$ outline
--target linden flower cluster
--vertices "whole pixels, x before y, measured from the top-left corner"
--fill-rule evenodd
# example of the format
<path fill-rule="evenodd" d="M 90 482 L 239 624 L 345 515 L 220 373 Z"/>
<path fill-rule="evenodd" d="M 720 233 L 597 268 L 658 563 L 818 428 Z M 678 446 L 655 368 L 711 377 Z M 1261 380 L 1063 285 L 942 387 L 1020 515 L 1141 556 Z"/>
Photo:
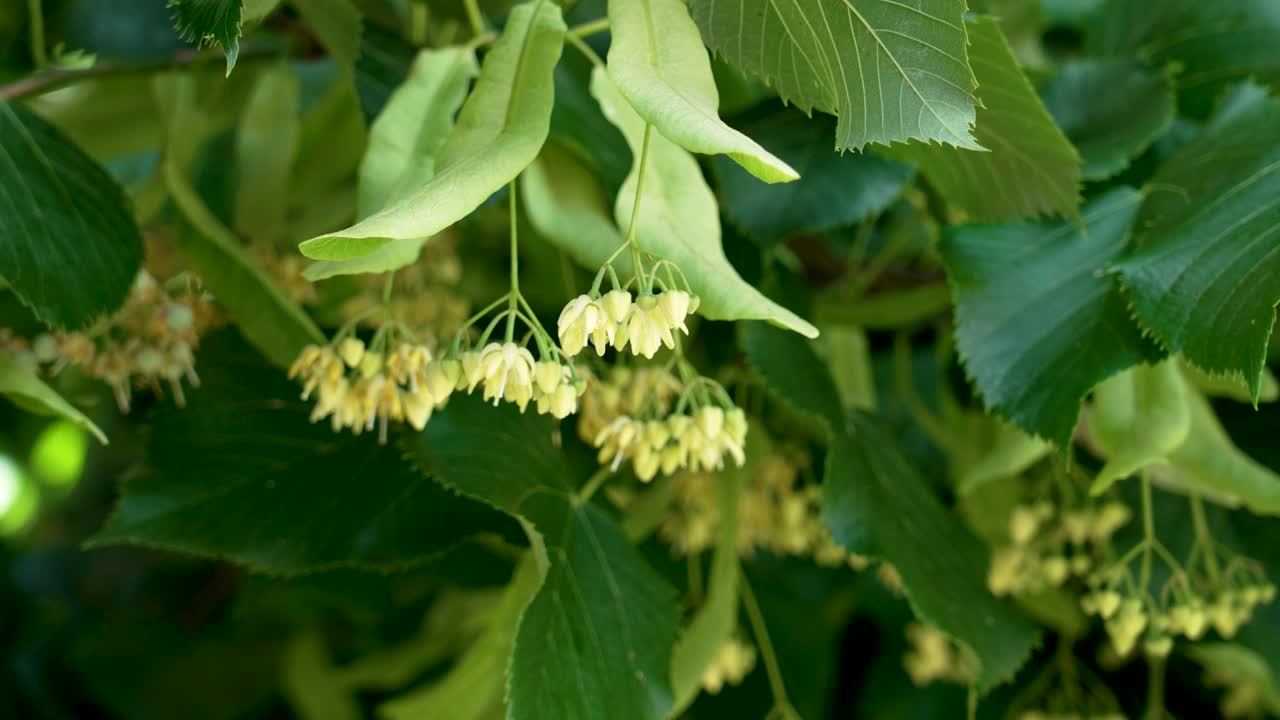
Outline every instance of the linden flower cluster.
<path fill-rule="evenodd" d="M 701 680 L 702 687 L 712 694 L 718 694 L 726 684 L 733 686 L 739 685 L 755 666 L 756 652 L 754 648 L 736 637 L 731 637 L 720 644 L 712 661 L 704 671 Z"/>
<path fill-rule="evenodd" d="M 383 307 L 389 315 L 414 332 L 440 338 L 451 337 L 465 325 L 469 312 L 469 302 L 457 291 L 462 275 L 462 267 L 456 251 L 456 238 L 446 231 L 425 245 L 417 262 L 394 272 L 395 293 L 385 303 L 382 296 L 386 276 L 377 274 L 364 274 L 353 276 L 360 284 L 360 291 L 342 305 L 341 312 L 344 321 L 358 322 L 367 327 L 377 327 Z"/>
<path fill-rule="evenodd" d="M 7 332 L 5 344 L 10 354 L 23 364 L 55 374 L 70 366 L 111 386 L 120 412 L 129 412 L 133 387 L 146 387 L 160 393 L 163 384 L 168 387 L 179 407 L 185 405 L 184 381 L 193 387 L 199 387 L 199 378 L 194 369 L 194 353 L 201 333 L 210 323 L 214 312 L 208 300 L 199 292 L 188 292 L 181 295 L 171 294 L 161 287 L 149 273 L 141 271 L 123 305 L 115 314 L 80 332 L 42 334 L 28 342 Z"/>
<path fill-rule="evenodd" d="M 493 402 L 496 407 L 501 399 L 516 404 L 522 413 L 532 401 L 538 413 L 549 414 L 558 419 L 562 419 L 576 412 L 579 398 L 586 386 L 585 381 L 577 377 L 573 368 L 549 359 L 536 361 L 529 350 L 512 342 L 490 342 L 482 350 L 463 352 L 458 366 L 462 372 L 456 388 L 470 393 L 482 386 L 484 400 Z"/>
<path fill-rule="evenodd" d="M 572 299 L 563 309 L 556 324 L 561 347 L 570 356 L 576 355 L 590 344 L 598 355 L 603 356 L 608 346 L 622 352 L 629 345 L 632 354 L 652 358 L 661 347 L 675 348 L 675 331 L 689 332 L 684 320 L 698 308 L 699 299 L 682 290 L 665 290 L 657 294 L 643 293 L 633 301 L 631 294 L 624 289 L 615 289 L 599 297 L 585 294 Z"/>
<path fill-rule="evenodd" d="M 1059 512 L 1052 502 L 1042 501 L 1034 504 L 1016 506 L 1009 516 L 1009 536 L 1013 544 L 997 549 L 993 554 L 987 580 L 989 588 L 996 596 L 1038 591 L 1048 586 L 1060 586 L 1073 576 L 1085 578 L 1094 568 L 1097 560 L 1109 545 L 1112 535 L 1128 521 L 1131 513 L 1123 503 L 1109 502 L 1097 507 L 1086 507 Z"/>
<path fill-rule="evenodd" d="M 912 623 L 905 627 L 909 648 L 903 657 L 903 664 L 914 685 L 921 687 L 934 682 L 970 684 L 975 676 L 976 667 L 973 658 L 940 631 L 932 626 L 919 623 Z"/>

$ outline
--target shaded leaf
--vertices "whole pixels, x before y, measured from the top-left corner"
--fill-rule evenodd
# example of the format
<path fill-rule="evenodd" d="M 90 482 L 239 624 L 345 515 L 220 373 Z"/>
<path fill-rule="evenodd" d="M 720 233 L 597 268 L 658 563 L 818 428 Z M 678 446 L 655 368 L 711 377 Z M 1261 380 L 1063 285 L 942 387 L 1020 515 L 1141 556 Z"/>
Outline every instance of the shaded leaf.
<path fill-rule="evenodd" d="M 256 570 L 292 574 L 337 566 L 396 569 L 436 557 L 474 534 L 490 532 L 515 540 L 521 533 L 508 519 L 480 503 L 455 495 L 412 468 L 394 446 L 379 445 L 374 437 L 337 434 L 327 425 L 309 422 L 310 404 L 298 400 L 299 387 L 232 336 L 226 334 L 207 339 L 201 348 L 202 388 L 191 395 L 185 410 L 165 405 L 153 420 L 144 471 L 126 481 L 115 514 L 93 540 L 94 545 L 128 543 L 207 556 L 225 557 Z"/>
<path fill-rule="evenodd" d="M 235 148 L 236 170 L 234 227 L 241 235 L 274 246 L 286 237 L 290 177 L 298 149 L 300 85 L 296 76 L 285 65 L 278 65 L 260 74 L 238 127 Z"/>
<path fill-rule="evenodd" d="M 362 32 L 360 49 L 354 67 L 354 86 L 359 99 L 360 111 L 367 125 L 372 123 L 407 74 L 415 58 L 415 49 L 400 36 L 383 29 L 378 25 L 371 23 Z"/>
<path fill-rule="evenodd" d="M 814 109 L 837 115 L 836 148 L 859 149 L 868 143 L 887 144 L 915 139 L 981 149 L 971 132 L 975 121 L 974 76 L 968 65 L 963 0 L 919 0 L 911 4 L 878 0 L 796 0 L 787 4 L 763 0 L 692 0 L 691 11 L 708 46 L 737 66 L 758 75 L 775 88 L 783 99 L 808 112 Z"/>
<path fill-rule="evenodd" d="M 1031 84 L 1022 73 L 995 20 L 984 17 L 967 23 L 970 41 L 969 58 L 978 81 L 978 93 L 983 105 L 978 109 L 974 137 L 989 153 L 960 148 L 936 148 L 917 142 L 892 154 L 913 161 L 948 202 L 978 220 L 985 221 L 1044 215 L 1076 216 L 1079 202 L 1080 158 L 1044 107 Z"/>
<path fill-rule="evenodd" d="M 0 276 L 38 318 L 58 328 L 78 328 L 116 309 L 123 302 L 139 269 L 143 254 L 140 234 L 127 199 L 121 188 L 95 163 L 59 131 L 19 105 L 0 102 Z"/>
<path fill-rule="evenodd" d="M 107 438 L 100 428 L 81 412 L 41 380 L 32 369 L 21 364 L 4 352 L 0 352 L 0 395 L 6 397 L 23 409 L 41 414 L 57 415 L 68 420 L 93 434 L 103 444 L 107 444 Z"/>
<path fill-rule="evenodd" d="M 742 125 L 744 130 L 774 152 L 800 174 L 799 180 L 780 186 L 764 185 L 736 165 L 723 158 L 716 158 L 715 165 L 719 182 L 719 192 L 727 217 L 746 233 L 764 239 L 779 240 L 797 232 L 817 232 L 851 224 L 887 208 L 900 194 L 915 172 L 910 166 L 880 158 L 868 152 L 841 154 L 834 151 L 828 138 L 833 121 L 824 115 L 806 119 L 798 110 L 772 107 Z"/>
<path fill-rule="evenodd" d="M 951 283 L 956 306 L 956 336 L 958 352 L 986 405 L 1028 431 L 1066 448 L 1079 413 L 1080 400 L 1095 384 L 1135 364 L 1154 361 L 1162 354 L 1141 332 L 1130 316 L 1118 288 L 1105 272 L 1108 265 L 1125 251 L 1129 229 L 1141 198 L 1136 191 L 1121 187 L 1102 196 L 1084 207 L 1085 235 L 1072 223 L 957 226 L 948 230 L 939 247 Z"/>
<path fill-rule="evenodd" d="M 238 59 L 243 9 L 243 0 L 169 0 L 173 21 L 183 40 L 200 46 L 215 43 L 221 47 L 226 57 L 226 75 L 230 75 Z"/>
<path fill-rule="evenodd" d="M 1243 374 L 1255 399 L 1260 391 L 1261 377 L 1280 292 L 1280 136 L 1275 132 L 1280 102 L 1246 85 L 1226 104 L 1196 142 L 1187 145 L 1162 166 L 1143 205 L 1140 224 L 1143 229 L 1132 252 L 1114 266 L 1139 321 L 1163 343 L 1205 370 Z"/>
<path fill-rule="evenodd" d="M 635 111 L 669 140 L 691 152 L 728 156 L 758 178 L 771 183 L 793 181 L 799 176 L 793 169 L 747 136 L 728 126 L 719 118 L 719 96 L 706 48 L 683 0 L 608 0 L 609 18 L 612 36 L 607 65 L 610 78 Z"/>
<path fill-rule="evenodd" d="M 362 24 L 360 13 L 351 0 L 290 0 L 291 4 L 297 9 L 302 19 L 309 27 L 335 63 L 343 70 L 352 68 L 359 54 L 361 46 Z"/>
<path fill-rule="evenodd" d="M 941 503 L 916 470 L 903 458 L 873 420 L 858 413 L 848 433 L 842 433 L 829 449 L 824 476 L 824 518 L 835 539 L 850 551 L 880 557 L 897 570 L 914 613 L 972 651 L 981 664 L 975 685 L 980 694 L 1013 677 L 1039 642 L 1041 632 L 1006 603 L 996 599 L 986 588 L 987 550 Z"/>
<path fill-rule="evenodd" d="M 552 72 L 560 56 L 565 28 L 558 6 L 548 0 L 534 0 L 513 9 L 501 37 L 487 55 L 475 89 L 462 108 L 455 128 L 438 154 L 436 175 L 411 195 L 346 229 L 307 240 L 300 247 L 306 256 L 320 260 L 343 260 L 367 255 L 389 243 L 430 237 L 461 219 L 510 182 L 533 161 L 547 137 L 554 96 Z"/>
<path fill-rule="evenodd" d="M 768 390 L 790 407 L 813 417 L 824 424 L 825 430 L 832 436 L 838 436 L 845 426 L 845 414 L 841 402 L 841 395 L 829 370 L 810 343 L 764 323 L 748 323 L 743 326 L 741 336 L 742 346 L 752 367 L 760 374 Z"/>
<path fill-rule="evenodd" d="M 811 337 L 817 336 L 817 330 L 808 322 L 770 300 L 741 278 L 725 256 L 722 248 L 718 207 L 694 157 L 657 133 L 650 133 L 646 174 L 642 188 L 636 238 L 642 250 L 674 262 L 683 272 L 702 302 L 699 313 L 714 320 L 763 319 Z M 602 70 L 597 68 L 592 79 L 592 90 L 609 120 L 622 131 L 637 158 L 645 145 L 646 123 L 631 108 Z M 613 215 L 621 228 L 631 221 L 640 164 L 638 160 L 618 195 Z M 613 252 L 615 247 L 599 247 L 597 266 Z"/>
<path fill-rule="evenodd" d="M 1061 64 L 1057 72 L 1040 90 L 1045 105 L 1083 160 L 1082 176 L 1087 180 L 1103 180 L 1122 171 L 1171 126 L 1177 114 L 1172 81 L 1167 74 L 1153 71 L 1134 61 L 1072 60 Z"/>
<path fill-rule="evenodd" d="M 590 92 L 590 80 L 593 64 L 579 52 L 565 54 L 555 69 L 555 103 L 551 123 L 551 137 L 580 156 L 581 160 L 596 170 L 610 198 L 614 196 L 629 172 L 632 162 L 630 149 L 621 133 L 604 117 L 599 105 Z M 576 8 L 584 7 L 579 3 Z"/>

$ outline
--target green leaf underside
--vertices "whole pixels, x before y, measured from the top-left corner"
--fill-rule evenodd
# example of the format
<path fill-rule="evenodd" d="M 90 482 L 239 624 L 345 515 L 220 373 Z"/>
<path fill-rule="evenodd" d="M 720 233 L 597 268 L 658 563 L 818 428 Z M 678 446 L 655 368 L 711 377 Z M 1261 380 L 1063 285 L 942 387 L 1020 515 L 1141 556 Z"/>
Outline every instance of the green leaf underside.
<path fill-rule="evenodd" d="M 1023 75 L 995 20 L 984 17 L 967 23 L 970 41 L 969 58 L 978 79 L 978 94 L 984 106 L 978 109 L 974 136 L 990 153 L 950 147 L 938 148 L 916 142 L 892 155 L 912 160 L 948 202 L 981 222 L 1044 215 L 1076 216 L 1079 202 L 1080 158 L 1048 113 L 1027 78 Z"/>
<path fill-rule="evenodd" d="M 169 4 L 176 29 L 185 41 L 200 46 L 213 42 L 222 48 L 226 58 L 226 75 L 230 75 L 238 58 L 243 10 L 243 0 L 170 0 Z"/>
<path fill-rule="evenodd" d="M 824 424 L 827 431 L 833 436 L 838 435 L 845 426 L 845 414 L 837 385 L 829 370 L 810 343 L 790 336 L 778 329 L 762 323 L 750 323 L 743 326 L 741 336 L 742 346 L 752 367 L 759 373 L 769 391 L 793 409 L 810 415 Z"/>
<path fill-rule="evenodd" d="M 1134 62 L 1085 59 L 1069 61 L 1060 65 L 1057 74 L 1039 91 L 1046 107 L 1080 154 L 1083 161 L 1082 175 L 1087 180 L 1103 180 L 1121 172 L 1171 125 L 1176 116 L 1173 82 L 1167 74 L 1154 71 Z"/>
<path fill-rule="evenodd" d="M 1083 237 L 1074 223 L 957 226 L 946 232 L 939 246 L 956 299 L 956 344 L 967 371 L 987 405 L 1026 430 L 1066 448 L 1076 423 L 1081 399 L 1098 382 L 1133 365 L 1158 359 L 1161 353 L 1131 319 L 1120 291 L 1106 274 L 1107 265 L 1125 252 L 1128 229 L 1137 213 L 1140 195 L 1132 189 L 1118 188 L 1086 205 L 1082 216 L 1088 233 Z"/>
<path fill-rule="evenodd" d="M 1182 353 L 1193 364 L 1210 371 L 1243 373 L 1256 399 L 1280 291 L 1280 135 L 1277 131 L 1280 103 L 1254 88 L 1244 87 L 1220 112 L 1200 137 L 1169 160 L 1152 181 L 1153 189 L 1144 203 L 1136 249 L 1114 266 L 1139 321 L 1169 348 Z"/>
<path fill-rule="evenodd" d="M 868 152 L 839 155 L 832 149 L 829 138 L 834 121 L 825 114 L 806 119 L 800 111 L 770 106 L 767 113 L 761 114 L 742 125 L 743 130 L 800 172 L 800 178 L 794 182 L 779 186 L 764 185 L 734 163 L 722 157 L 715 158 L 719 192 L 728 218 L 747 234 L 764 239 L 780 239 L 797 232 L 818 232 L 848 225 L 888 208 L 915 174 L 910 166 L 881 158 Z"/>
<path fill-rule="evenodd" d="M 202 143 L 207 129 L 202 126 L 201 109 L 194 96 L 195 87 L 189 78 L 174 75 L 157 77 L 154 82 L 156 97 L 167 127 L 168 139 L 160 171 L 168 192 L 190 227 L 180 227 L 173 238 L 181 254 L 197 273 L 205 285 L 236 320 L 241 332 L 266 357 L 281 368 L 290 365 L 305 345 L 323 342 L 324 336 L 302 309 L 283 295 L 263 269 L 247 255 L 240 241 L 207 206 L 188 179 L 195 151 Z"/>
<path fill-rule="evenodd" d="M 360 52 L 362 35 L 361 15 L 352 0 L 290 0 L 309 29 L 313 32 L 332 60 L 344 71 L 352 68 Z"/>
<path fill-rule="evenodd" d="M 288 66 L 280 65 L 264 71 L 257 80 L 238 126 L 235 145 L 236 181 L 234 227 L 241 235 L 274 247 L 283 242 L 287 234 L 288 208 L 291 174 L 298 150 L 299 128 L 300 83 Z"/>
<path fill-rule="evenodd" d="M 658 133 L 650 133 L 648 162 L 642 190 L 636 237 L 642 250 L 675 263 L 683 271 L 702 303 L 698 313 L 714 320 L 762 319 L 811 337 L 817 337 L 817 329 L 806 321 L 770 300 L 740 277 L 727 259 L 722 248 L 718 206 L 695 158 Z M 607 118 L 621 130 L 637 159 L 644 145 L 645 121 L 634 112 L 601 68 L 593 73 L 591 88 Z M 620 228 L 630 224 L 640 164 L 637 160 L 618 194 L 613 215 Z M 600 249 L 603 261 L 615 248 L 610 247 Z"/>
<path fill-rule="evenodd" d="M 78 328 L 118 307 L 127 294 L 142 262 L 142 240 L 124 192 L 106 172 L 56 129 L 19 105 L 0 101 L 0 276 L 40 320 L 60 328 Z"/>
<path fill-rule="evenodd" d="M 670 654 L 679 622 L 674 589 L 652 570 L 630 544 L 618 522 L 593 505 L 575 503 L 571 481 L 577 474 L 552 442 L 553 425 L 542 416 L 520 414 L 508 404 L 495 409 L 472 397 L 455 397 L 444 415 L 433 418 L 412 448 L 442 480 L 459 491 L 488 502 L 532 525 L 534 546 L 545 573 L 541 587 L 522 616 L 508 673 L 508 717 L 524 720 L 585 720 L 599 717 L 607 706 L 609 717 L 624 720 L 652 720 L 665 717 L 673 704 L 669 680 Z"/>
<path fill-rule="evenodd" d="M 975 119 L 974 76 L 968 64 L 963 0 L 916 0 L 910 4 L 889 0 L 795 0 L 783 4 L 769 0 L 692 0 L 691 11 L 708 46 L 738 67 L 760 76 L 777 89 L 780 97 L 808 112 L 817 109 L 837 116 L 836 149 L 858 149 L 869 143 L 887 144 L 915 139 L 938 142 L 977 150 L 982 148 L 971 132 Z"/>
<path fill-rule="evenodd" d="M 1136 52 L 1155 64 L 1175 68 L 1181 111 L 1197 117 L 1207 116 L 1220 92 L 1233 84 L 1250 78 L 1280 91 L 1280 53 L 1276 53 L 1276 38 L 1280 30 L 1280 5 L 1270 0 L 1164 0 L 1154 3 L 1144 0 L 1109 0 L 1095 16 L 1088 35 L 1090 48 L 1097 55 L 1131 56 Z"/>
<path fill-rule="evenodd" d="M 41 380 L 33 370 L 18 363 L 6 353 L 0 352 L 0 395 L 8 398 L 20 407 L 32 412 L 59 416 L 72 422 L 91 433 L 103 444 L 107 444 L 107 438 L 100 428 L 81 412 Z"/>
<path fill-rule="evenodd" d="M 327 423 L 309 423 L 310 403 L 298 400 L 300 388 L 229 333 L 208 338 L 200 350 L 203 386 L 192 394 L 185 409 L 165 405 L 153 420 L 143 471 L 125 482 L 116 513 L 92 542 L 99 545 L 125 542 L 207 556 L 225 557 L 260 571 L 293 574 L 338 566 L 391 570 L 433 558 L 478 533 L 492 532 L 515 540 L 522 533 L 509 519 L 482 504 L 451 493 L 407 464 L 394 446 L 377 444 L 376 437 L 334 433 Z"/>
<path fill-rule="evenodd" d="M 607 65 L 610 78 L 635 111 L 668 139 L 689 151 L 702 154 L 727 155 L 761 180 L 772 183 L 793 181 L 798 177 L 795 170 L 746 136 L 725 124 L 718 114 L 719 96 L 707 51 L 683 0 L 608 0 L 608 14 L 612 36 Z"/>
<path fill-rule="evenodd" d="M 1039 630 L 1006 604 L 992 596 L 986 586 L 987 555 L 984 546 L 939 501 L 927 484 L 869 417 L 857 415 L 849 431 L 833 443 L 827 457 L 824 484 L 824 517 L 836 540 L 851 551 L 874 555 L 892 564 L 900 576 L 909 601 L 916 615 L 970 649 L 981 663 L 975 685 L 980 694 L 1013 677 L 1040 640 Z"/>
<path fill-rule="evenodd" d="M 533 161 L 547 138 L 554 99 L 553 71 L 561 53 L 565 28 L 558 6 L 550 0 L 534 0 L 513 8 L 502 35 L 487 55 L 476 86 L 460 112 L 456 127 L 438 154 L 435 175 L 408 197 L 344 230 L 306 240 L 300 247 L 304 255 L 319 260 L 342 260 L 368 255 L 387 243 L 431 237 L 471 213 L 490 196 L 508 184 Z"/>

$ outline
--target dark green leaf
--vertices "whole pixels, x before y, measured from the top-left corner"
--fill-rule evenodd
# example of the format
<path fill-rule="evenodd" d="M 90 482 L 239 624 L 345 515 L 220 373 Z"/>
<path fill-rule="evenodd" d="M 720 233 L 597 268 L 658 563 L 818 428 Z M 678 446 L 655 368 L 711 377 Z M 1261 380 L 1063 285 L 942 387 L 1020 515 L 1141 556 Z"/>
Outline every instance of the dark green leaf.
<path fill-rule="evenodd" d="M 959 353 L 985 404 L 1029 431 L 1066 447 L 1076 423 L 1081 398 L 1097 383 L 1133 365 L 1158 359 L 1160 352 L 1130 318 L 1122 294 L 1105 272 L 1108 265 L 1125 251 L 1129 229 L 1141 198 L 1137 192 L 1123 187 L 1103 196 L 1084 207 L 1085 235 L 1073 223 L 959 226 L 948 230 L 939 247 L 949 275 L 956 304 L 956 336 Z"/>
<path fill-rule="evenodd" d="M 360 50 L 354 68 L 354 82 L 365 124 L 371 124 L 408 72 L 416 55 L 415 50 L 398 35 L 390 33 L 371 23 L 362 33 Z"/>
<path fill-rule="evenodd" d="M 1120 172 L 1169 128 L 1176 116 L 1176 105 L 1172 82 L 1167 74 L 1151 70 L 1138 63 L 1122 61 L 1076 60 L 1061 64 L 1057 73 L 1041 90 L 1041 95 L 1049 111 L 1080 154 L 1084 164 L 1082 175 L 1087 180 L 1103 180 Z"/>
<path fill-rule="evenodd" d="M 797 110 L 771 106 L 739 128 L 795 169 L 801 178 L 784 185 L 766 185 L 727 158 L 716 156 L 715 161 L 721 198 L 727 217 L 746 233 L 766 240 L 780 240 L 793 233 L 822 231 L 850 224 L 883 210 L 898 196 L 915 173 L 910 166 L 882 159 L 868 152 L 841 154 L 834 151 L 829 140 L 833 121 L 822 114 L 810 120 Z"/>
<path fill-rule="evenodd" d="M 303 21 L 309 26 L 334 62 L 343 70 L 351 70 L 361 49 L 362 21 L 360 13 L 351 0 L 289 0 L 298 11 Z"/>
<path fill-rule="evenodd" d="M 923 478 L 899 453 L 871 419 L 858 414 L 850 430 L 834 441 L 828 454 L 824 482 L 824 517 L 836 540 L 851 551 L 878 556 L 896 568 L 915 614 L 973 651 L 981 666 L 975 685 L 983 693 L 1013 676 L 1039 642 L 1040 631 L 1007 605 L 991 595 L 986 586 L 987 553 L 984 546 L 938 500 Z"/>
<path fill-rule="evenodd" d="M 515 540 L 521 533 L 507 518 L 480 503 L 455 495 L 410 466 L 396 447 L 379 445 L 374 437 L 334 433 L 327 424 L 309 423 L 310 405 L 298 400 L 299 388 L 233 336 L 209 338 L 199 350 L 203 387 L 192 393 L 185 410 L 166 405 L 153 420 L 144 471 L 126 481 L 115 514 L 93 541 L 95 545 L 129 543 L 207 556 L 224 557 L 264 572 L 296 573 L 343 565 L 390 570 L 431 559 L 473 535 L 491 531 Z"/>
<path fill-rule="evenodd" d="M 590 503 L 583 504 L 574 499 L 575 478 L 580 476 L 552 441 L 553 426 L 545 417 L 520 414 L 510 405 L 492 408 L 474 397 L 455 397 L 444 415 L 432 419 L 414 448 L 446 483 L 458 490 L 488 502 L 530 524 L 539 563 L 545 574 L 540 590 L 524 612 L 516 638 L 508 679 L 508 716 L 525 720 L 584 720 L 597 717 L 606 703 L 610 719 L 649 720 L 665 717 L 672 704 L 668 665 L 679 619 L 672 588 L 643 561 L 615 520 Z"/>
<path fill-rule="evenodd" d="M 934 147 L 918 141 L 891 154 L 914 162 L 949 203 L 979 221 L 1010 219 L 1042 215 L 1076 216 L 1079 202 L 1080 159 L 1041 102 L 1027 78 L 1023 75 L 995 20 L 982 18 L 966 23 L 970 41 L 969 58 L 978 80 L 978 94 L 983 104 L 978 110 L 974 138 L 990 152 L 979 152 L 969 148 Z"/>
<path fill-rule="evenodd" d="M 571 52 L 562 58 L 555 71 L 555 103 L 551 120 L 551 136 L 559 142 L 573 149 L 585 161 L 596 169 L 611 199 L 627 176 L 632 164 L 631 152 L 624 137 L 604 116 L 597 101 L 591 96 L 589 88 L 592 65 L 581 53 Z"/>
<path fill-rule="evenodd" d="M 226 75 L 230 75 L 238 59 L 243 9 L 243 0 L 170 0 L 169 5 L 173 12 L 173 21 L 183 40 L 198 45 L 216 43 L 222 48 L 226 57 Z"/>
<path fill-rule="evenodd" d="M 1137 247 L 1114 267 L 1139 320 L 1160 342 L 1205 370 L 1243 374 L 1256 399 L 1280 292 L 1280 135 L 1277 131 L 1280 102 L 1247 85 L 1228 100 L 1197 142 L 1187 145 L 1161 168 L 1143 205 Z"/>
<path fill-rule="evenodd" d="M 963 0 L 918 0 L 911 4 L 881 0 L 797 0 L 787 3 L 759 0 L 694 0 L 690 8 L 708 46 L 738 67 L 756 74 L 777 89 L 781 98 L 808 112 L 817 109 L 839 117 L 835 144 L 838 149 L 858 149 L 869 143 L 887 144 L 915 139 L 981 149 L 971 134 L 975 119 L 974 76 L 968 65 Z"/>
<path fill-rule="evenodd" d="M 0 275 L 40 320 L 60 328 L 78 328 L 118 307 L 128 293 L 142 261 L 142 242 L 128 201 L 120 187 L 96 164 L 60 132 L 18 104 L 0 103 Z"/>
<path fill-rule="evenodd" d="M 742 345 L 752 366 L 759 372 L 770 392 L 794 409 L 811 416 L 824 423 L 827 432 L 837 436 L 845 427 L 845 416 L 839 392 L 829 370 L 808 341 L 777 327 L 761 322 L 745 323 L 742 329 Z"/>

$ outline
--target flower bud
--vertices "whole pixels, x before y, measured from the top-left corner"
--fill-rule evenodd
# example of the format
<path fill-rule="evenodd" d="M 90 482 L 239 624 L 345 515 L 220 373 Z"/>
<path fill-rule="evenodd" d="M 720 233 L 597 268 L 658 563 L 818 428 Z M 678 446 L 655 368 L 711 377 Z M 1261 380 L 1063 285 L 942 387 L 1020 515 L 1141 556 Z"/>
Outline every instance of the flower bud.
<path fill-rule="evenodd" d="M 1166 634 L 1160 633 L 1148 634 L 1144 642 L 1144 651 L 1147 656 L 1151 658 L 1162 659 L 1168 657 L 1172 650 L 1173 646 L 1173 638 Z"/>
<path fill-rule="evenodd" d="M 706 439 L 714 440 L 719 438 L 724 428 L 725 414 L 724 409 L 714 406 L 706 406 L 696 411 L 694 418 L 698 428 Z"/>
<path fill-rule="evenodd" d="M 425 388 L 434 405 L 439 406 L 443 404 L 458 385 L 462 372 L 461 363 L 456 360 L 442 360 L 428 364 L 425 371 Z"/>
<path fill-rule="evenodd" d="M 1041 569 L 1046 579 L 1051 585 L 1056 586 L 1061 585 L 1069 576 L 1069 565 L 1065 557 L 1055 555 L 1045 558 L 1042 563 Z"/>
<path fill-rule="evenodd" d="M 536 362 L 534 370 L 534 381 L 539 391 L 544 394 L 552 394 L 563 380 L 565 370 L 558 362 L 544 360 Z"/>
<path fill-rule="evenodd" d="M 405 417 L 413 428 L 419 431 L 423 430 L 432 413 L 433 407 L 432 399 L 429 394 L 419 392 L 417 393 L 407 393 L 403 400 Z"/>
<path fill-rule="evenodd" d="M 384 361 L 383 354 L 366 351 L 359 362 L 359 367 L 361 375 L 367 378 L 372 377 L 380 373 L 383 367 Z"/>
<path fill-rule="evenodd" d="M 610 322 L 620 324 L 626 320 L 631 308 L 632 300 L 629 292 L 620 289 L 616 289 L 605 294 L 599 299 L 598 304 Z"/>
<path fill-rule="evenodd" d="M 569 302 L 563 309 L 557 321 L 557 329 L 562 349 L 571 356 L 580 352 L 586 347 L 587 339 L 601 321 L 602 311 L 587 295 L 580 295 Z"/>
<path fill-rule="evenodd" d="M 1033 539 L 1040 526 L 1040 518 L 1032 506 L 1022 505 L 1013 507 L 1009 517 L 1009 534 L 1013 543 L 1019 545 L 1025 545 Z"/>
<path fill-rule="evenodd" d="M 479 383 L 483 381 L 484 375 L 480 353 L 475 351 L 469 351 L 462 354 L 460 360 L 462 373 L 459 378 L 458 390 L 465 389 L 468 393 L 472 392 Z"/>
<path fill-rule="evenodd" d="M 685 319 L 688 313 L 690 302 L 690 297 L 688 293 L 678 290 L 672 290 L 661 293 L 658 297 L 658 303 L 665 315 L 670 327 L 682 329 L 687 335 L 688 330 L 685 324 Z"/>
<path fill-rule="evenodd" d="M 551 415 L 558 419 L 563 419 L 576 411 L 577 407 L 577 394 L 572 386 L 568 384 L 562 384 L 550 395 L 549 408 Z"/>
<path fill-rule="evenodd" d="M 340 342 L 338 348 L 338 353 L 346 365 L 351 368 L 356 368 L 360 365 L 365 353 L 365 346 L 363 342 L 357 338 L 353 337 L 348 337 Z"/>

